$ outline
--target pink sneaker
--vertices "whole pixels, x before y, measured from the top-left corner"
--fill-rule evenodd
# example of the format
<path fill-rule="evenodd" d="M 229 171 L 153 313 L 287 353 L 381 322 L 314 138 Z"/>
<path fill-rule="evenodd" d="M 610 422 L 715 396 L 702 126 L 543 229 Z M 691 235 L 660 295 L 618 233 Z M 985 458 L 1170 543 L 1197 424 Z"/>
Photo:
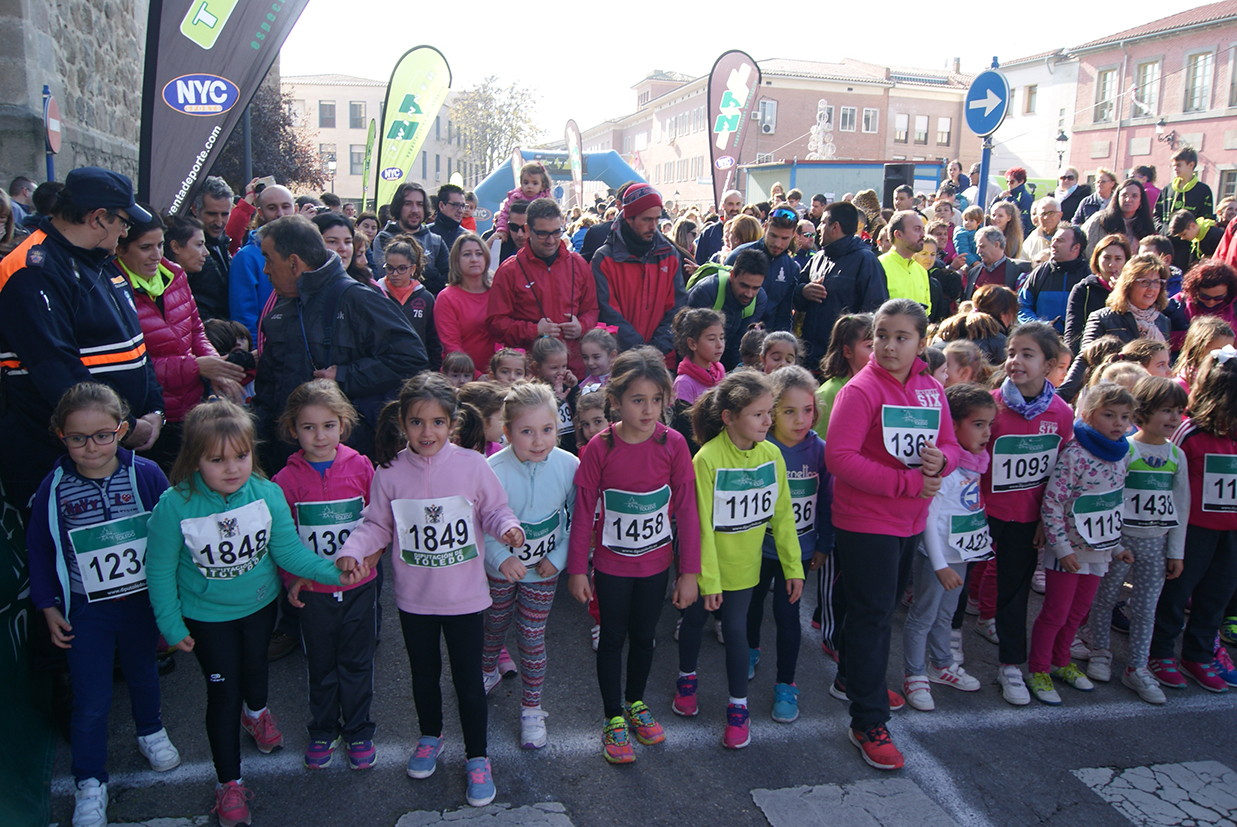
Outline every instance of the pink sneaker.
<path fill-rule="evenodd" d="M 1228 692 L 1228 686 L 1219 676 L 1214 666 L 1214 662 L 1210 663 L 1198 663 L 1182 659 L 1181 664 L 1181 670 L 1189 678 L 1193 680 L 1206 690 L 1217 693 Z"/>
<path fill-rule="evenodd" d="M 1153 659 L 1148 662 L 1149 669 L 1159 684 L 1167 688 L 1176 689 L 1184 689 L 1188 684 L 1178 669 L 1175 658 Z"/>
<path fill-rule="evenodd" d="M 282 735 L 276 727 L 277 721 L 268 709 L 264 709 L 257 719 L 251 718 L 242 711 L 241 718 L 241 724 L 245 731 L 253 737 L 260 752 L 267 754 L 283 747 Z"/>
<path fill-rule="evenodd" d="M 727 724 L 725 728 L 723 742 L 724 747 L 730 749 L 740 749 L 750 745 L 749 711 L 747 707 L 730 704 L 727 709 Z"/>
<path fill-rule="evenodd" d="M 838 662 L 838 652 L 826 643 L 822 641 L 821 645 L 823 653 L 836 663 Z"/>
<path fill-rule="evenodd" d="M 517 668 L 506 647 L 502 646 L 497 663 L 497 670 L 500 676 L 504 677 L 517 673 Z"/>
<path fill-rule="evenodd" d="M 692 717 L 698 715 L 698 708 L 696 695 L 698 683 L 697 677 L 693 675 L 685 677 L 679 677 L 676 682 L 676 691 L 672 705 L 673 712 L 681 716 Z"/>
<path fill-rule="evenodd" d="M 220 827 L 235 827 L 239 824 L 251 825 L 251 817 L 247 802 L 253 797 L 253 793 L 248 789 L 240 785 L 238 781 L 230 781 L 216 788 L 216 806 L 211 810 L 217 814 Z"/>

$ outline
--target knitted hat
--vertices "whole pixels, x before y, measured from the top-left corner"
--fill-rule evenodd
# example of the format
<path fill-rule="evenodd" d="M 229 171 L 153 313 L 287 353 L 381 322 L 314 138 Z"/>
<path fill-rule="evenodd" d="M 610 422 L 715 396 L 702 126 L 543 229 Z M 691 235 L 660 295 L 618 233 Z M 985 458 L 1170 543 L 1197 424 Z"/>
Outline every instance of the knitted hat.
<path fill-rule="evenodd" d="M 622 210 L 624 218 L 630 219 L 639 214 L 654 207 L 663 207 L 662 199 L 658 192 L 645 182 L 630 187 L 625 191 L 622 201 Z"/>

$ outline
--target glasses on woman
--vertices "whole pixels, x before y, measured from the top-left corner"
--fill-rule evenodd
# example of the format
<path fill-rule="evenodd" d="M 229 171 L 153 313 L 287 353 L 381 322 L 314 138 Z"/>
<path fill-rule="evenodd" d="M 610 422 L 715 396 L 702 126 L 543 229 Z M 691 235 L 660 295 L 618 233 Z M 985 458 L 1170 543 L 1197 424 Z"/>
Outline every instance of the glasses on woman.
<path fill-rule="evenodd" d="M 60 437 L 61 441 L 69 448 L 80 448 L 86 445 L 87 441 L 92 441 L 99 446 L 105 446 L 113 443 L 116 439 L 121 427 L 119 424 L 115 430 L 107 431 L 101 431 L 90 435 L 74 434 Z"/>
<path fill-rule="evenodd" d="M 407 264 L 395 266 L 387 263 L 384 267 L 386 273 L 397 275 L 406 275 L 412 270 L 412 266 Z"/>
<path fill-rule="evenodd" d="M 1213 295 L 1201 292 L 1197 295 L 1197 300 L 1201 303 L 1209 305 L 1214 305 L 1223 302 L 1227 297 L 1227 289 L 1217 295 Z"/>
<path fill-rule="evenodd" d="M 1138 278 L 1134 280 L 1134 284 L 1141 289 L 1155 288 L 1160 289 L 1167 285 L 1167 280 L 1161 279 Z"/>

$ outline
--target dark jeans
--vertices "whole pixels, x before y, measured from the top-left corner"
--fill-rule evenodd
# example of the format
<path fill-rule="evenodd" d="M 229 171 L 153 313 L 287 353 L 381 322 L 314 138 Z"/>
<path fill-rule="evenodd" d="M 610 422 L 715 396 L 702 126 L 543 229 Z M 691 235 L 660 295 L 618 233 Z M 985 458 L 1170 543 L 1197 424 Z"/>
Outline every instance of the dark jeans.
<path fill-rule="evenodd" d="M 842 631 L 844 642 L 841 660 L 844 670 L 847 695 L 850 701 L 851 727 L 859 732 L 888 721 L 890 716 L 886 679 L 891 639 L 891 623 L 898 601 L 906 586 L 913 554 L 920 541 L 920 535 L 897 537 L 835 529 L 836 548 L 841 576 L 846 584 L 847 611 Z"/>
<path fill-rule="evenodd" d="M 1026 523 L 1000 520 L 989 515 L 988 520 L 997 562 L 997 594 L 995 626 L 999 639 L 999 664 L 1021 665 L 1027 661 L 1027 613 L 1031 581 L 1041 553 L 1034 546 L 1034 538 L 1039 522 Z"/>
<path fill-rule="evenodd" d="M 163 727 L 160 715 L 160 689 L 155 660 L 158 633 L 147 592 L 140 592 L 125 597 L 89 604 L 83 595 L 74 595 L 70 619 L 74 639 L 66 653 L 73 690 L 73 705 L 71 721 L 72 772 L 76 781 L 93 778 L 105 783 L 109 780 L 106 770 L 108 720 L 113 698 L 113 667 L 116 650 L 129 692 L 131 710 L 138 736 L 150 735 Z"/>
<path fill-rule="evenodd" d="M 242 701 L 254 712 L 267 706 L 268 686 L 267 649 L 275 621 L 276 607 L 273 601 L 252 614 L 234 621 L 208 622 L 185 618 L 185 623 L 195 641 L 193 650 L 207 682 L 206 728 L 218 781 L 224 783 L 241 778 L 240 741 L 240 717 L 242 713 Z"/>
<path fill-rule="evenodd" d="M 440 640 L 445 639 L 463 732 L 466 759 L 487 756 L 487 707 L 481 665 L 483 646 L 483 612 L 452 616 L 411 614 L 400 610 L 400 619 L 412 677 L 413 694 L 422 736 L 441 737 L 443 726 L 441 681 L 442 663 Z"/>
<path fill-rule="evenodd" d="M 596 660 L 597 677 L 603 701 L 604 713 L 607 719 L 622 715 L 622 652 L 625 639 L 629 644 L 625 698 L 629 704 L 643 700 L 654 652 L 655 633 L 667 587 L 669 568 L 662 572 L 645 578 L 622 577 L 595 570 L 594 584 L 600 615 L 600 634 Z"/>
<path fill-rule="evenodd" d="M 776 683 L 795 683 L 795 675 L 802 634 L 798 602 L 791 604 L 786 589 L 786 582 L 780 560 L 763 556 L 759 581 L 752 595 L 748 612 L 746 637 L 749 649 L 760 649 L 760 634 L 763 617 L 764 599 L 772 584 L 772 610 L 776 628 L 777 670 Z"/>
<path fill-rule="evenodd" d="M 332 740 L 341 732 L 346 742 L 370 740 L 376 728 L 369 717 L 373 694 L 373 664 L 375 644 L 375 580 L 357 588 L 337 593 L 301 592 L 300 598 L 305 604 L 300 616 L 307 667 L 311 718 L 307 730 L 312 740 Z"/>
<path fill-rule="evenodd" d="M 745 698 L 747 694 L 749 659 L 747 640 L 747 618 L 753 590 L 749 589 L 722 592 L 723 600 L 719 610 L 725 644 L 725 657 L 729 695 L 735 698 Z M 691 673 L 696 671 L 704 626 L 708 616 L 702 596 L 685 610 L 679 638 L 679 672 Z"/>
<path fill-rule="evenodd" d="M 1214 641 L 1224 611 L 1237 585 L 1237 533 L 1208 529 L 1192 525 L 1187 527 L 1183 572 L 1178 578 L 1166 581 L 1156 608 L 1155 624 L 1150 650 L 1151 659 L 1173 658 L 1176 638 L 1184 630 L 1181 658 L 1188 661 L 1211 664 L 1214 656 Z M 1188 623 L 1185 618 L 1185 608 L 1188 601 L 1191 607 Z"/>

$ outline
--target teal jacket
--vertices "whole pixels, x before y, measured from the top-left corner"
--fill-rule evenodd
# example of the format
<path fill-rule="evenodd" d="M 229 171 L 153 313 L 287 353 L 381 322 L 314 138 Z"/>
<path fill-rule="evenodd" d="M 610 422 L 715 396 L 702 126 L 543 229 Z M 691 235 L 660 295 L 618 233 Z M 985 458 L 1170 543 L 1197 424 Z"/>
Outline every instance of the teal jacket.
<path fill-rule="evenodd" d="M 224 622 L 244 618 L 271 603 L 280 595 L 279 568 L 323 584 L 338 585 L 340 573 L 334 564 L 313 554 L 300 540 L 282 490 L 274 483 L 253 475 L 236 493 L 226 497 L 208 488 L 196 471 L 193 478 L 165 491 L 153 511 L 148 526 L 146 566 L 148 589 L 157 624 L 165 639 L 173 646 L 189 634 L 183 618 L 209 622 Z M 264 518 L 251 535 L 244 532 L 244 527 L 229 523 L 232 518 L 220 519 L 217 547 L 191 548 L 185 537 L 194 519 L 209 518 L 242 508 L 262 500 L 269 515 L 269 528 Z M 208 553 L 221 560 L 231 557 L 237 562 L 235 576 L 207 578 L 207 568 L 195 561 L 195 553 L 202 559 Z M 249 511 L 261 514 L 261 506 Z M 244 540 L 251 540 L 247 549 Z"/>
<path fill-rule="evenodd" d="M 489 534 L 485 539 L 485 564 L 487 575 L 495 579 L 505 579 L 498 566 L 514 553 L 523 561 L 541 551 L 560 573 L 566 566 L 568 533 L 576 496 L 575 475 L 580 460 L 562 448 L 554 448 L 544 461 L 534 463 L 519 460 L 509 445 L 486 460 L 507 492 L 509 505 L 521 523 L 526 536 L 526 547 L 514 550 Z M 529 568 L 522 582 L 534 583 L 544 581 L 534 566 Z M 556 517 L 558 522 L 557 530 L 547 534 Z"/>

